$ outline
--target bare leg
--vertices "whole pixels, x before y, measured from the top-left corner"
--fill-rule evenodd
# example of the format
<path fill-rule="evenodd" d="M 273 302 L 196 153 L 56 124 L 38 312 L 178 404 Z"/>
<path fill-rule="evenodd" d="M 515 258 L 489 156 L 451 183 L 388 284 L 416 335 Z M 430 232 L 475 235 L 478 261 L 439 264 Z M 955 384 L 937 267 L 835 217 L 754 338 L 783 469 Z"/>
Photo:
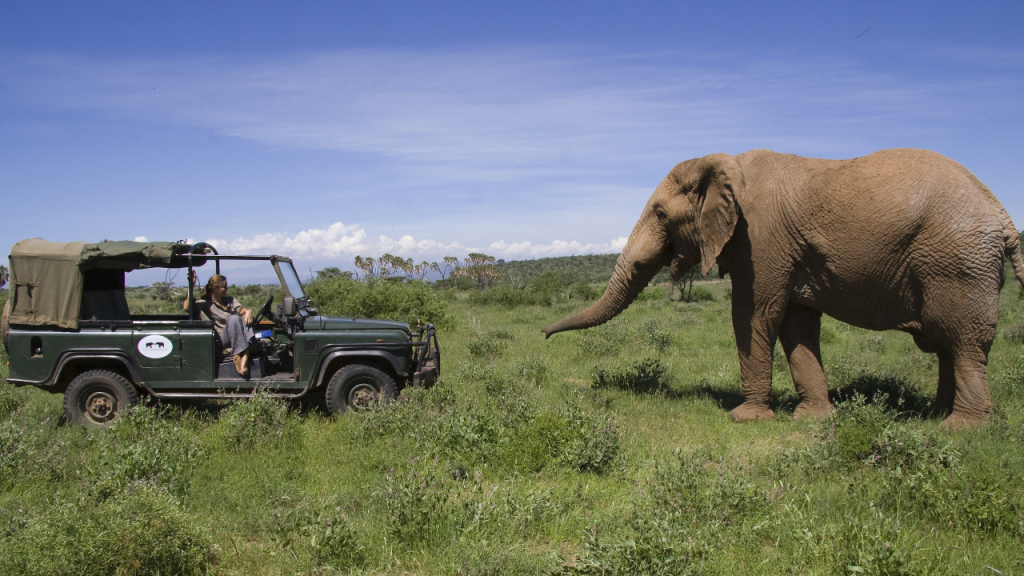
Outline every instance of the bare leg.
<path fill-rule="evenodd" d="M 790 304 L 787 308 L 785 317 L 780 328 L 779 337 L 788 361 L 795 387 L 801 401 L 794 411 L 793 418 L 798 419 L 803 417 L 822 418 L 833 409 L 828 399 L 828 390 L 823 371 L 820 352 L 820 323 L 821 313 L 799 304 Z"/>

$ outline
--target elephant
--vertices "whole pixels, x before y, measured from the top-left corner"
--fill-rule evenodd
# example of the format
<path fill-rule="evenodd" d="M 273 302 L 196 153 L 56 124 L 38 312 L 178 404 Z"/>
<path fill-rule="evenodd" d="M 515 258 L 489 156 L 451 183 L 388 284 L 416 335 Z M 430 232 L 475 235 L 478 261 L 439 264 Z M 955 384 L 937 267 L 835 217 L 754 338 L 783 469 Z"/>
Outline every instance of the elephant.
<path fill-rule="evenodd" d="M 848 160 L 815 159 L 761 149 L 734 155 L 719 153 L 685 161 L 675 166 L 653 192 L 621 253 L 605 294 L 588 308 L 542 329 L 545 335 L 597 326 L 622 313 L 665 265 L 675 278 L 699 263 L 706 276 L 716 263 L 723 278 L 727 272 L 732 283 L 731 313 L 741 372 L 742 403 L 729 414 L 737 422 L 774 418 L 769 405 L 774 347 L 781 340 L 799 399 L 792 417 L 825 417 L 831 409 L 820 353 L 821 314 L 869 330 L 899 330 L 909 333 L 922 352 L 937 354 L 939 375 L 934 410 L 947 416 L 940 425 L 947 429 L 973 428 L 992 414 L 986 371 L 988 354 L 996 332 L 998 298 L 1004 279 L 1004 258 L 1010 258 L 1017 279 L 1024 286 L 1024 267 L 1017 230 L 1001 203 L 977 177 L 960 164 L 937 153 L 918 149 L 891 149 Z"/>

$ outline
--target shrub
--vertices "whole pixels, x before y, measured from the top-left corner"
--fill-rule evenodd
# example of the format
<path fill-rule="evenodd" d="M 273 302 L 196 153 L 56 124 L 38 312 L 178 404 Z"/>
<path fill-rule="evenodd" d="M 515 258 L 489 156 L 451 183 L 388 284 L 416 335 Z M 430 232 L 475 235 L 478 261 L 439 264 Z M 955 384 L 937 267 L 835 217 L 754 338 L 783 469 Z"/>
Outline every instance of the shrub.
<path fill-rule="evenodd" d="M 691 286 L 689 289 L 682 292 L 682 301 L 693 303 L 698 302 L 711 302 L 716 300 L 712 292 L 706 288 L 701 286 Z"/>
<path fill-rule="evenodd" d="M 931 571 L 918 566 L 916 555 L 919 546 L 915 543 L 907 543 L 898 520 L 885 514 L 879 509 L 872 506 L 868 518 L 862 519 L 851 515 L 847 522 L 843 523 L 834 543 L 837 556 L 837 572 L 844 574 L 867 574 L 885 576 L 910 576 Z"/>
<path fill-rule="evenodd" d="M 503 284 L 491 289 L 471 292 L 469 300 L 472 304 L 481 305 L 498 305 L 510 308 L 535 305 L 550 306 L 551 302 L 550 295 L 531 291 L 527 288 Z"/>
<path fill-rule="evenodd" d="M 297 432 L 296 425 L 285 402 L 264 391 L 256 391 L 249 399 L 233 402 L 221 412 L 219 419 L 223 426 L 224 440 L 229 447 L 235 450 L 248 450 L 261 446 L 279 446 L 295 438 L 289 438 Z"/>
<path fill-rule="evenodd" d="M 518 361 L 513 364 L 511 368 L 511 373 L 515 376 L 529 383 L 539 385 L 543 384 L 547 380 L 548 368 L 547 362 L 542 358 L 532 358 L 526 360 Z"/>
<path fill-rule="evenodd" d="M 570 557 L 555 574 L 577 576 L 630 576 L 638 574 L 666 576 L 701 573 L 701 568 L 715 547 L 714 540 L 695 526 L 685 530 L 671 525 L 663 519 L 641 516 L 631 523 L 629 534 L 610 543 L 599 537 L 598 526 L 592 526 L 586 530 L 584 537 L 584 549 L 579 555 Z"/>
<path fill-rule="evenodd" d="M 834 400 L 841 401 L 845 398 L 850 398 L 859 395 L 866 401 L 870 398 L 871 403 L 883 403 L 887 409 L 898 412 L 905 411 L 916 413 L 922 413 L 928 408 L 932 398 L 924 395 L 913 382 L 904 377 L 888 373 L 876 374 L 861 370 L 859 374 L 852 374 L 852 369 L 848 369 L 847 382 L 832 394 Z"/>
<path fill-rule="evenodd" d="M 592 382 L 595 389 L 613 388 L 643 394 L 665 392 L 668 387 L 668 379 L 666 375 L 666 369 L 659 359 L 654 358 L 634 362 L 624 367 L 616 369 L 599 368 L 595 370 Z"/>
<path fill-rule="evenodd" d="M 1003 331 L 1003 336 L 1007 341 L 1020 344 L 1024 343 L 1024 321 L 1020 321 L 1012 325 Z M 1024 295 L 1024 289 L 1019 293 Z"/>
<path fill-rule="evenodd" d="M 340 570 L 347 570 L 361 566 L 365 560 L 365 549 L 359 544 L 357 534 L 350 526 L 336 498 L 327 496 L 316 498 L 306 496 L 294 503 L 289 497 L 280 497 L 273 502 L 270 524 L 273 537 L 282 547 L 293 551 L 297 549 L 307 554 L 315 565 L 329 567 Z"/>
<path fill-rule="evenodd" d="M 472 341 L 467 344 L 468 351 L 471 357 L 479 359 L 485 359 L 494 360 L 498 358 L 505 352 L 509 345 L 508 340 L 501 340 L 490 337 L 483 337 Z"/>
<path fill-rule="evenodd" d="M 183 496 L 189 488 L 195 468 L 204 452 L 198 439 L 182 428 L 177 418 L 163 418 L 165 411 L 141 404 L 117 419 L 102 439 L 97 460 L 91 465 L 88 474 L 94 482 L 92 492 L 100 497 L 107 497 L 139 481 L 146 481 L 165 488 L 178 497 Z"/>
<path fill-rule="evenodd" d="M 680 525 L 695 524 L 699 525 L 732 523 L 742 519 L 751 517 L 765 509 L 768 504 L 767 492 L 749 479 L 743 471 L 720 461 L 716 462 L 704 451 L 685 453 L 676 451 L 674 460 L 668 463 L 658 462 L 650 490 L 652 503 L 661 515 Z"/>
<path fill-rule="evenodd" d="M 868 403 L 864 395 L 854 394 L 850 399 L 835 403 L 835 408 L 824 421 L 820 437 L 824 442 L 824 447 L 828 457 L 838 462 L 848 464 L 866 459 L 874 453 L 876 440 L 894 419 L 894 414 L 886 407 L 885 403 Z"/>
<path fill-rule="evenodd" d="M 431 323 L 439 327 L 447 328 L 453 325 L 454 319 L 448 312 L 448 304 L 438 292 L 431 289 L 427 283 L 419 281 L 391 281 L 372 279 L 363 282 L 340 276 L 313 279 L 307 286 L 307 291 L 320 312 L 325 315 L 366 317 L 402 321 L 414 327 L 419 322 L 423 324 Z"/>
<path fill-rule="evenodd" d="M 467 514 L 458 505 L 453 496 L 459 482 L 466 478 L 461 470 L 453 469 L 449 463 L 442 463 L 436 458 L 422 463 L 417 460 L 406 474 L 396 474 L 394 469 L 386 475 L 386 487 L 381 491 L 388 520 L 388 528 L 390 535 L 403 542 L 414 543 L 437 539 L 446 540 L 460 531 L 465 522 Z"/>
<path fill-rule="evenodd" d="M 62 430 L 52 425 L 49 417 L 41 422 L 32 422 L 28 419 L 20 419 L 17 410 L 9 419 L 0 421 L 0 488 L 28 479 L 51 480 L 63 480 L 74 475 L 73 463 L 69 461 L 68 454 L 74 450 Z"/>
<path fill-rule="evenodd" d="M 558 459 L 565 464 L 582 472 L 602 473 L 608 469 L 618 454 L 620 447 L 620 437 L 612 415 L 605 413 L 586 413 L 576 403 L 571 402 L 557 412 L 558 418 L 564 422 L 564 428 L 559 427 L 560 434 L 557 438 Z"/>
<path fill-rule="evenodd" d="M 66 501 L 58 497 L 38 514 L 24 518 L 21 530 L 0 536 L 4 551 L 0 556 L 0 572 L 11 575 L 90 575 L 107 576 L 113 574 L 202 574 L 217 561 L 208 528 L 188 515 L 169 492 L 157 485 L 146 482 L 135 482 L 106 500 L 83 499 L 76 501 Z"/>
<path fill-rule="evenodd" d="M 660 323 L 656 320 L 652 319 L 642 323 L 638 330 L 639 335 L 644 342 L 659 353 L 664 353 L 671 344 L 671 333 L 661 329 Z"/>
<path fill-rule="evenodd" d="M 576 343 L 576 355 L 583 357 L 604 357 L 618 355 L 625 344 L 628 334 L 621 321 L 614 320 L 600 326 L 572 332 L 571 336 Z"/>

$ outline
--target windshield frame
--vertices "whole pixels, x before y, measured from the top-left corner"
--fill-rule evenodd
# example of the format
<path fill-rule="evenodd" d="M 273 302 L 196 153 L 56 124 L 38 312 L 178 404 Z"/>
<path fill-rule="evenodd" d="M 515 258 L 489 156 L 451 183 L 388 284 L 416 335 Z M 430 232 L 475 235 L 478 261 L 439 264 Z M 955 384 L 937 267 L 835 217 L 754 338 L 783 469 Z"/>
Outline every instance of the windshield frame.
<path fill-rule="evenodd" d="M 296 299 L 303 299 L 307 298 L 304 288 L 291 260 L 287 258 L 272 256 L 271 261 L 277 273 L 282 286 L 286 294 Z M 294 294 L 292 285 L 289 281 L 289 274 L 299 290 L 299 294 Z"/>

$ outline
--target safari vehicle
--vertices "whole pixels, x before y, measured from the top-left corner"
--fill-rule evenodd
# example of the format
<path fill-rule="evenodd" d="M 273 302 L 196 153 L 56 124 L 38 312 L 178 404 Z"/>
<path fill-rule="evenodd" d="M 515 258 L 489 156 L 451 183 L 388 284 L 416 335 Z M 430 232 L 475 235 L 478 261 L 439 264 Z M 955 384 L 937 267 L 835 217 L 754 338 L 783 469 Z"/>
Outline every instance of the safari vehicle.
<path fill-rule="evenodd" d="M 395 397 L 402 386 L 431 384 L 439 377 L 440 355 L 434 326 L 421 327 L 414 336 L 407 323 L 361 318 L 319 316 L 308 298 L 290 260 L 284 257 L 220 255 L 208 244 L 145 242 L 58 243 L 35 239 L 18 242 L 11 250 L 9 297 L 0 330 L 9 358 L 9 382 L 17 386 L 32 385 L 63 396 L 68 420 L 90 426 L 107 426 L 119 412 L 136 404 L 141 393 L 157 399 L 210 398 L 243 398 L 260 388 L 285 399 L 322 395 L 331 413 L 366 409 Z M 244 378 L 236 370 L 229 350 L 221 349 L 212 324 L 192 305 L 180 314 L 132 315 L 125 296 L 125 275 L 127 271 L 152 267 L 187 268 L 189 279 L 193 269 L 214 263 L 217 274 L 226 260 L 265 261 L 273 267 L 284 294 L 282 303 L 272 312 L 273 295 L 253 311 L 256 336 L 250 344 L 250 369 Z M 186 298 L 194 304 L 194 289 L 190 284 Z"/>

